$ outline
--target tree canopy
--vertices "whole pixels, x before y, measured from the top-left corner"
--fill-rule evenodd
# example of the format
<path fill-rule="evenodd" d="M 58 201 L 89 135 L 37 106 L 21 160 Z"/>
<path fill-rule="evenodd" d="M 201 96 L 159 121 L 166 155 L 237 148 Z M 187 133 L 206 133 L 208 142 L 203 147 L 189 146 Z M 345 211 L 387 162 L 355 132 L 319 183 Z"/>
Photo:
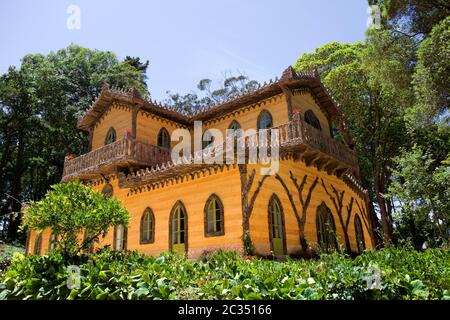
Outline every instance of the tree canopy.
<path fill-rule="evenodd" d="M 12 239 L 17 236 L 17 229 L 20 222 L 21 202 L 40 199 L 52 184 L 59 182 L 62 174 L 64 158 L 68 153 L 80 154 L 85 152 L 87 145 L 87 134 L 76 128 L 77 118 L 81 115 L 100 92 L 103 82 L 108 81 L 111 85 L 123 87 L 134 87 L 144 96 L 148 95 L 145 82 L 147 63 L 142 64 L 138 58 L 127 57 L 124 61 L 120 61 L 114 53 L 107 51 L 90 50 L 73 44 L 68 47 L 46 55 L 40 54 L 32 54 L 24 57 L 19 68 L 12 67 L 4 74 L 0 76 L 0 206 L 0 222 L 3 232 L 9 230 L 8 238 Z"/>

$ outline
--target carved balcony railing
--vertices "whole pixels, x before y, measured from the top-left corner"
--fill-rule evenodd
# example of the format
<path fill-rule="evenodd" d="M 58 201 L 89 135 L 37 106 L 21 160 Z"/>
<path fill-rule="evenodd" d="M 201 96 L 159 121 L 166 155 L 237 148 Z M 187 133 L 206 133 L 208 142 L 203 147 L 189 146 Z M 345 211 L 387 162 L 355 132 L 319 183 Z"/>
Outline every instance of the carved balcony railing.
<path fill-rule="evenodd" d="M 144 143 L 134 139 L 129 135 L 125 135 L 122 139 L 72 159 L 66 158 L 64 164 L 63 176 L 62 180 L 67 181 L 78 178 L 83 179 L 93 178 L 102 174 L 110 173 L 112 169 L 119 167 L 136 166 L 151 166 L 170 161 L 170 150 L 153 145 Z"/>
<path fill-rule="evenodd" d="M 304 151 L 304 158 L 308 161 L 319 163 L 320 161 L 320 154 L 329 156 L 350 167 L 354 168 L 358 168 L 356 152 L 344 144 L 324 134 L 319 130 L 305 122 L 297 116 L 291 121 L 285 124 L 276 127 L 273 129 L 279 129 L 280 147 L 288 147 L 297 148 Z"/>
<path fill-rule="evenodd" d="M 329 174 L 334 174 L 340 177 L 347 173 L 350 177 L 359 172 L 357 162 L 356 153 L 346 145 L 325 135 L 319 130 L 306 123 L 297 116 L 292 121 L 274 128 L 279 130 L 278 134 L 279 150 L 281 154 L 288 152 L 294 155 L 298 159 L 302 159 L 308 165 L 316 166 L 319 170 L 324 170 Z M 232 154 L 238 162 L 237 154 L 239 148 L 247 162 L 250 158 L 250 150 L 266 144 L 268 152 L 272 153 L 273 142 L 271 137 L 266 137 L 265 141 L 259 141 L 259 132 L 254 134 L 238 138 L 233 143 L 213 144 L 188 156 L 157 164 L 147 168 L 135 171 L 130 174 L 119 174 L 119 185 L 124 188 L 134 188 L 144 184 L 158 183 L 167 179 L 178 178 L 189 172 L 202 170 L 206 167 L 213 165 L 214 161 L 222 158 L 222 163 L 226 162 L 226 154 Z M 270 134 L 271 130 L 266 132 Z"/>

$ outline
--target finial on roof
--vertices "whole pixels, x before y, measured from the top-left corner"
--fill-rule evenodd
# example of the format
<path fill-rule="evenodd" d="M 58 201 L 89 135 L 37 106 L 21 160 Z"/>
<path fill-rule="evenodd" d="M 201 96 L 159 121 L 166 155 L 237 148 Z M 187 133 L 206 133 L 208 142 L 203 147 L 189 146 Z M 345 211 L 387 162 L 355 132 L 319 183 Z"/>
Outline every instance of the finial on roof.
<path fill-rule="evenodd" d="M 296 73 L 293 67 L 291 66 L 290 66 L 284 70 L 281 76 L 280 80 L 290 80 L 294 78 L 296 74 Z"/>
<path fill-rule="evenodd" d="M 133 98 L 138 98 L 142 99 L 142 97 L 139 91 L 134 87 L 130 89 L 130 92 Z"/>
<path fill-rule="evenodd" d="M 102 87 L 102 91 L 109 91 L 110 87 L 110 86 L 108 81 L 104 81 Z"/>

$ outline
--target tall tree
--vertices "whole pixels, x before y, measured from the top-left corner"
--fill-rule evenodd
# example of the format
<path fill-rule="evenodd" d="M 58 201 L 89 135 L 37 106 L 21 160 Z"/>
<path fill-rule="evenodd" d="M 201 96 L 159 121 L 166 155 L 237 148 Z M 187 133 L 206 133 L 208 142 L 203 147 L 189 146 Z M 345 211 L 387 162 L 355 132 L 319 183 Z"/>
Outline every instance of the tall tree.
<path fill-rule="evenodd" d="M 368 0 L 369 5 L 377 5 L 381 7 L 383 14 L 384 26 L 393 31 L 401 33 L 407 36 L 414 37 L 417 35 L 425 36 L 430 33 L 435 25 L 450 15 L 450 3 L 446 0 Z"/>
<path fill-rule="evenodd" d="M 410 86 L 412 71 L 411 61 L 414 54 L 414 42 L 407 37 L 393 37 L 390 32 L 374 30 L 368 33 L 368 38 L 365 43 L 345 44 L 331 43 L 319 48 L 313 53 L 302 55 L 295 64 L 296 70 L 308 70 L 315 66 L 319 71 L 323 81 L 339 103 L 340 110 L 347 119 L 352 135 L 355 140 L 359 156 L 363 182 L 368 188 L 371 201 L 371 212 L 372 226 L 377 224 L 375 213 L 380 214 L 383 231 L 383 236 L 386 243 L 390 243 L 392 238 L 392 202 L 384 197 L 390 181 L 391 173 L 392 157 L 398 155 L 400 147 L 407 143 L 404 116 L 404 112 L 413 98 L 411 86 Z"/>
<path fill-rule="evenodd" d="M 46 55 L 36 54 L 24 56 L 20 68 L 11 67 L 0 79 L 0 122 L 2 126 L 0 141 L 5 142 L 0 145 L 0 209 L 3 228 L 9 224 L 9 238 L 14 239 L 17 235 L 17 228 L 20 222 L 21 205 L 24 201 L 40 199 L 52 184 L 60 181 L 63 168 L 64 156 L 69 153 L 79 154 L 84 152 L 87 145 L 87 135 L 76 128 L 77 119 L 100 92 L 104 80 L 116 86 L 137 88 L 143 96 L 148 95 L 145 84 L 145 74 L 146 66 L 142 66 L 137 69 L 129 60 L 120 62 L 114 53 L 88 49 L 75 45 L 71 45 L 66 48 Z"/>

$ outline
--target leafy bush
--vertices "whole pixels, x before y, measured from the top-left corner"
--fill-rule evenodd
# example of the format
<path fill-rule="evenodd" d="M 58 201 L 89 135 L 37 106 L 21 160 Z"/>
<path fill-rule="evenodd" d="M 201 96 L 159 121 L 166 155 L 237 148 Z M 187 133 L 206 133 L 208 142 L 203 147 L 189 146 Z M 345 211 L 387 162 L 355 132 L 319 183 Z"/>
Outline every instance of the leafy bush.
<path fill-rule="evenodd" d="M 54 252 L 47 256 L 28 256 L 16 255 L 6 273 L 0 277 L 0 298 L 5 299 L 450 299 L 450 251 L 440 249 L 429 249 L 424 252 L 419 252 L 409 249 L 397 249 L 393 248 L 365 253 L 354 259 L 338 254 L 323 255 L 317 260 L 287 260 L 283 262 L 262 260 L 258 258 L 244 258 L 233 252 L 220 252 L 206 254 L 195 262 L 173 254 L 166 253 L 157 258 L 133 252 L 119 252 L 104 248 L 89 256 L 78 256 L 66 261 L 60 253 Z M 80 287 L 69 289 L 67 285 L 70 278 L 70 265 L 77 265 L 80 269 Z M 373 286 L 368 285 L 373 276 L 373 270 L 378 270 L 381 281 Z"/>
<path fill-rule="evenodd" d="M 130 219 L 130 215 L 117 198 L 105 197 L 99 192 L 94 190 L 78 181 L 73 182 L 56 184 L 52 186 L 52 190 L 48 191 L 43 199 L 39 201 L 32 201 L 25 207 L 24 211 L 23 226 L 40 232 L 49 227 L 55 236 L 55 245 L 63 251 L 66 256 L 78 254 L 83 249 L 87 249 L 91 243 L 99 241 L 100 234 L 104 237 L 111 226 L 123 225 L 127 226 Z M 86 231 L 85 236 L 81 240 L 79 235 Z"/>
<path fill-rule="evenodd" d="M 15 252 L 24 253 L 24 248 L 22 245 L 18 244 L 4 244 L 0 243 L 0 272 L 1 272 L 7 268 L 10 264 L 12 257 Z"/>

